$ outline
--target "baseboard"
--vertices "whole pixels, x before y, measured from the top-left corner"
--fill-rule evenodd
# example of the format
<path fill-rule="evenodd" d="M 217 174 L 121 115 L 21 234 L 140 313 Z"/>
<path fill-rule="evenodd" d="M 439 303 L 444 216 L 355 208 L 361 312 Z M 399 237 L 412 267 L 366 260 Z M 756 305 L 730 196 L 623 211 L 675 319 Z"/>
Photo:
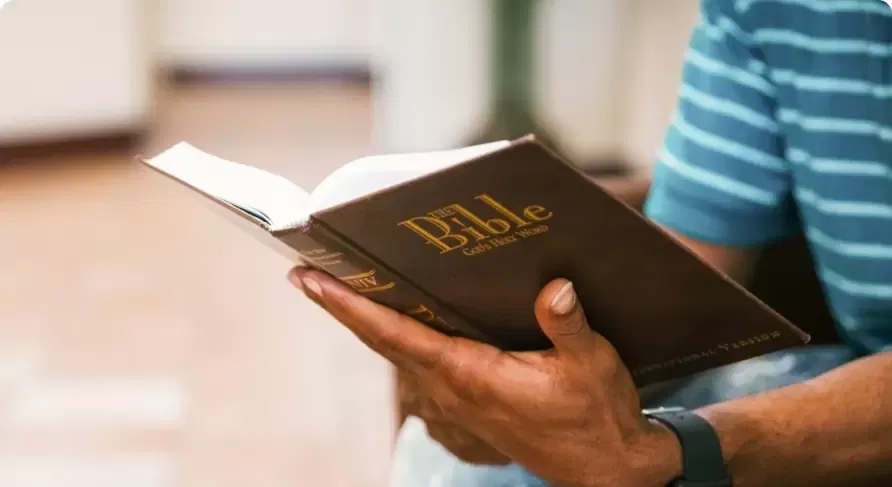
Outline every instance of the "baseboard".
<path fill-rule="evenodd" d="M 148 128 L 138 127 L 94 134 L 83 134 L 52 138 L 35 139 L 22 142 L 0 143 L 0 163 L 7 164 L 38 159 L 50 158 L 61 153 L 67 155 L 89 154 L 113 152 L 122 152 L 135 153 L 142 147 L 149 134 Z"/>
<path fill-rule="evenodd" d="M 360 63 L 338 63 L 334 64 L 316 63 L 305 64 L 237 67 L 226 66 L 172 65 L 166 68 L 168 81 L 177 86 L 201 84 L 201 85 L 218 84 L 290 84 L 295 83 L 316 84 L 320 83 L 356 85 L 366 87 L 370 86 L 373 80 L 373 73 L 370 66 Z"/>

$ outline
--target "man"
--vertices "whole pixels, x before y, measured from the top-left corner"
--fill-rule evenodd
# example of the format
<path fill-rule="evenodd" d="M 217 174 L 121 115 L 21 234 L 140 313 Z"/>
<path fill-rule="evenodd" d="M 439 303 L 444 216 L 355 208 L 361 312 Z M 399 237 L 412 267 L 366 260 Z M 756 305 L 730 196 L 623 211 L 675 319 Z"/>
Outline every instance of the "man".
<path fill-rule="evenodd" d="M 850 350 L 814 367 L 828 369 L 767 380 L 766 391 L 742 396 L 732 391 L 719 403 L 693 406 L 715 433 L 734 487 L 892 485 L 892 166 L 892 11 L 881 0 L 702 0 L 700 20 L 691 37 L 677 110 L 656 168 L 645 213 L 708 262 L 739 281 L 745 281 L 760 248 L 803 230 L 809 239 L 829 303 Z M 328 277 L 298 268 L 291 277 L 310 296 L 376 351 L 393 362 L 414 388 L 423 406 L 418 413 L 431 435 L 456 455 L 445 455 L 415 420 L 405 427 L 396 463 L 423 473 L 404 487 L 665 486 L 684 476 L 689 455 L 679 433 L 661 421 L 649 421 L 640 411 L 641 401 L 628 372 L 609 343 L 590 329 L 570 283 L 559 279 L 545 286 L 535 306 L 538 321 L 556 347 L 545 353 L 507 354 L 477 343 L 447 338 L 408 318 L 371 303 Z M 720 387 L 732 388 L 739 378 L 724 375 Z M 763 358 L 776 366 L 795 354 Z"/>

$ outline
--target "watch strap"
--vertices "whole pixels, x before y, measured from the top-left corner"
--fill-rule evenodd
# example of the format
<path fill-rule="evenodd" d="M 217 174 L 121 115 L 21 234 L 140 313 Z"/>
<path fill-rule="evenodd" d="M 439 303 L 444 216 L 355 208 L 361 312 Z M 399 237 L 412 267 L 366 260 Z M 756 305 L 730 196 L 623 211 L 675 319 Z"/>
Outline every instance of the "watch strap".
<path fill-rule="evenodd" d="M 671 484 L 671 487 L 732 487 L 732 483 L 726 469 L 719 439 L 714 429 L 710 423 L 696 413 L 682 409 L 674 410 L 660 410 L 644 411 L 645 416 L 659 422 L 671 430 L 678 438 L 681 445 L 682 455 L 682 476 Z"/>

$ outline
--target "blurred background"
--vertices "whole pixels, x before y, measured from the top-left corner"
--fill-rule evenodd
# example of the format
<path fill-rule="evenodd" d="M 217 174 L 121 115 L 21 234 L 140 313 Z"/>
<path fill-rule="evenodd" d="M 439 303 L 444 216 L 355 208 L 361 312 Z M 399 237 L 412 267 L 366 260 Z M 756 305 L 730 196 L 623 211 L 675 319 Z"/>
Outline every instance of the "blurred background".
<path fill-rule="evenodd" d="M 222 157 L 276 171 L 309 188 L 339 165 L 367 154 L 444 149 L 533 129 L 572 161 L 593 174 L 648 171 L 672 111 L 686 40 L 698 13 L 696 0 L 13 0 L 0 13 L 0 487 L 175 487 L 385 486 L 397 420 L 390 368 L 286 284 L 284 276 L 290 265 L 196 203 L 193 197 L 133 163 L 137 154 L 152 155 L 181 139 Z"/>

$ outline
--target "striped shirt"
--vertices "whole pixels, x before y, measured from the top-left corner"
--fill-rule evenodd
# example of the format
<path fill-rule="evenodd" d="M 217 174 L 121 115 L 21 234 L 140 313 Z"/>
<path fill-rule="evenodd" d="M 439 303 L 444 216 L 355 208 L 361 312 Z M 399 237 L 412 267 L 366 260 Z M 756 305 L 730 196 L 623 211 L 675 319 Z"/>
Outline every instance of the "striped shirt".
<path fill-rule="evenodd" d="M 892 11 L 882 0 L 701 0 L 701 17 L 693 32 L 687 50 L 677 107 L 654 170 L 653 185 L 645 210 L 651 219 L 680 233 L 705 242 L 734 246 L 759 246 L 803 231 L 808 237 L 822 283 L 841 334 L 864 353 L 892 350 Z"/>

